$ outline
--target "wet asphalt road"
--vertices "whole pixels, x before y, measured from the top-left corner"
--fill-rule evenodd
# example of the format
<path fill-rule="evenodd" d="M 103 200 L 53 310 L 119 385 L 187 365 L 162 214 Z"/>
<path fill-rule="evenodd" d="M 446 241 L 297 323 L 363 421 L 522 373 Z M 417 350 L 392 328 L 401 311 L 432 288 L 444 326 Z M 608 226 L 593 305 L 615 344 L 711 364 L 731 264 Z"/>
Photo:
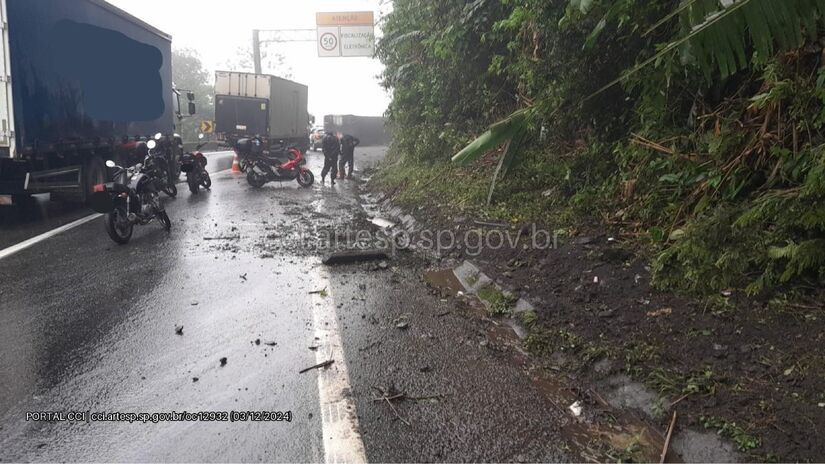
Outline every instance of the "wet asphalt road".
<path fill-rule="evenodd" d="M 312 240 L 320 233 L 356 224 L 364 218 L 358 180 L 300 190 L 296 183 L 270 184 L 259 190 L 250 188 L 243 177 L 224 172 L 213 175 L 213 190 L 194 197 L 184 190 L 166 205 L 174 227 L 168 235 L 156 224 L 138 228 L 129 246 L 117 246 L 108 239 L 99 218 L 0 261 L 0 461 L 254 461 L 313 462 L 328 460 L 336 446 L 357 456 L 352 443 L 360 441 L 369 461 L 552 461 L 569 459 L 559 431 L 567 420 L 558 408 L 543 398 L 522 368 L 491 347 L 480 324 L 455 309 L 455 303 L 432 296 L 420 277 L 428 263 L 413 256 L 391 260 L 386 271 L 367 264 L 327 268 L 320 263 L 321 252 Z M 292 411 L 292 422 L 26 422 L 26 411 L 159 412 L 183 411 Z M 432 399 L 395 403 L 395 412 L 384 402 L 373 401 L 378 387 Z M 359 167 L 379 161 L 385 150 L 367 147 L 357 151 Z M 329 357 L 336 361 L 327 371 L 297 372 Z M 329 414 L 330 394 L 347 407 L 338 420 Z M 310 166 L 320 182 L 321 154 L 309 153 Z M 408 330 L 395 328 L 400 319 L 410 321 Z M 182 324 L 183 335 L 174 332 Z"/>

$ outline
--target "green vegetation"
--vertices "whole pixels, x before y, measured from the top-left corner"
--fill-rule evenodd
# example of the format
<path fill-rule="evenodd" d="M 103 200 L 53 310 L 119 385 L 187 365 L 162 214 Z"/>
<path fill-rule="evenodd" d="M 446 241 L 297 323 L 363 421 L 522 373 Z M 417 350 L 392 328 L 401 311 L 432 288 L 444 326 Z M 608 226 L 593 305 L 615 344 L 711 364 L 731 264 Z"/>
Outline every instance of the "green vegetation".
<path fill-rule="evenodd" d="M 514 297 L 508 295 L 497 289 L 493 285 L 489 285 L 482 288 L 478 291 L 478 297 L 482 300 L 487 303 L 491 316 L 504 316 L 510 314 L 514 306 L 516 301 Z"/>
<path fill-rule="evenodd" d="M 718 434 L 726 438 L 733 440 L 736 444 L 739 450 L 745 452 L 752 450 L 760 446 L 762 440 L 750 434 L 734 422 L 729 422 L 716 417 L 706 417 L 702 416 L 700 421 L 706 429 L 716 429 Z"/>
<path fill-rule="evenodd" d="M 587 341 L 578 335 L 565 329 L 551 330 L 534 325 L 525 341 L 525 346 L 532 354 L 542 357 L 549 357 L 558 352 L 565 352 L 575 355 L 575 359 L 570 360 L 576 364 L 575 369 L 584 369 L 600 359 L 610 356 L 607 348 L 599 344 Z"/>
<path fill-rule="evenodd" d="M 825 10 L 825 0 L 575 0 L 552 2 L 537 0 L 477 0 L 465 2 L 427 2 L 395 0 L 393 13 L 386 18 L 378 55 L 385 64 L 384 85 L 394 93 L 389 115 L 396 133 L 391 156 L 375 180 L 382 188 L 396 192 L 398 201 L 462 210 L 478 216 L 510 221 L 538 221 L 558 228 L 606 224 L 638 237 L 651 249 L 656 285 L 705 294 L 729 288 L 744 288 L 752 294 L 821 287 L 825 277 L 825 76 L 822 39 L 817 36 Z M 713 312 L 726 313 L 725 305 L 714 305 Z"/>

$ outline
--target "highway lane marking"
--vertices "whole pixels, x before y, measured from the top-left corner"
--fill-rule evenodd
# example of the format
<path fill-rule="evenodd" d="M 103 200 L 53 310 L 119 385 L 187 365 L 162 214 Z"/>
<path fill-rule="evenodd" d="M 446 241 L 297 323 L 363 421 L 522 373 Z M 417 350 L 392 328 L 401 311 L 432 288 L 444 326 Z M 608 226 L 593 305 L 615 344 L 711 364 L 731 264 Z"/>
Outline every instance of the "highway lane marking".
<path fill-rule="evenodd" d="M 320 364 L 329 360 L 335 360 L 331 366 L 318 372 L 318 382 L 319 396 L 322 419 L 322 433 L 325 458 L 325 463 L 367 463 L 366 454 L 359 428 L 356 406 L 352 396 L 349 376 L 342 345 L 334 301 L 331 293 L 325 297 L 316 293 L 312 299 L 314 328 L 316 351 L 316 362 Z M 329 282 L 329 276 L 322 270 L 319 280 Z"/>
<path fill-rule="evenodd" d="M 94 220 L 103 216 L 103 214 L 95 213 L 39 235 L 4 249 L 0 250 L 0 260 L 6 258 L 60 234 L 78 227 L 86 223 Z M 217 175 L 230 171 L 231 168 L 215 172 L 210 174 Z"/>
<path fill-rule="evenodd" d="M 80 219 L 29 239 L 7 248 L 0 250 L 0 260 L 1 260 L 55 236 L 80 226 L 103 216 L 102 214 L 97 214 L 97 213 Z"/>

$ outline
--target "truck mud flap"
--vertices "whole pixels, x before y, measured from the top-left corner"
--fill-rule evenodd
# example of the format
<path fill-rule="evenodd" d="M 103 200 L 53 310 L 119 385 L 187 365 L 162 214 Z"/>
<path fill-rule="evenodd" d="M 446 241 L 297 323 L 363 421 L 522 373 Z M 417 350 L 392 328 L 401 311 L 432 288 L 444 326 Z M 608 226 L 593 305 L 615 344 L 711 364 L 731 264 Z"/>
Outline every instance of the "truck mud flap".
<path fill-rule="evenodd" d="M 29 193 L 62 192 L 76 192 L 80 190 L 82 183 L 82 170 L 80 165 L 50 170 L 33 172 L 27 173 L 24 184 L 24 190 Z"/>

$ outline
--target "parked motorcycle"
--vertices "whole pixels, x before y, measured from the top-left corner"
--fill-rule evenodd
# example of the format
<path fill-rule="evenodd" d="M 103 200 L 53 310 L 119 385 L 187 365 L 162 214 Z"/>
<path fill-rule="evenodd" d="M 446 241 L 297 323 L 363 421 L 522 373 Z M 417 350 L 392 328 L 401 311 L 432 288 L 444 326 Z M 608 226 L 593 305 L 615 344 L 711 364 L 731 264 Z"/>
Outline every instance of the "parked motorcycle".
<path fill-rule="evenodd" d="M 196 146 L 195 151 L 191 153 L 187 153 L 182 156 L 180 166 L 180 170 L 186 173 L 188 186 L 191 193 L 197 195 L 201 186 L 207 189 L 211 187 L 212 183 L 209 174 L 206 169 L 207 159 L 200 150 L 207 142 L 202 142 Z M 198 138 L 203 139 L 203 134 L 200 134 Z"/>
<path fill-rule="evenodd" d="M 146 164 L 138 164 L 130 168 L 124 168 L 116 165 L 113 161 L 108 160 L 105 166 L 115 169 L 113 181 L 95 185 L 90 200 L 91 208 L 98 212 L 106 214 L 105 227 L 108 234 L 113 241 L 122 245 L 129 242 L 133 233 L 134 225 L 146 225 L 154 221 L 159 222 L 167 232 L 171 230 L 171 222 L 163 206 L 159 200 L 159 186 L 165 182 L 157 177 L 157 169 L 147 168 Z"/>
<path fill-rule="evenodd" d="M 152 156 L 151 167 L 158 170 L 157 177 L 162 180 L 161 190 L 169 196 L 174 197 L 178 194 L 176 184 L 180 174 L 180 164 L 175 155 L 178 137 L 177 135 L 171 137 L 158 133 L 153 139 L 148 141 L 147 145 L 149 149 L 150 156 Z"/>
<path fill-rule="evenodd" d="M 289 181 L 296 180 L 301 187 L 308 188 L 314 183 L 314 175 L 310 170 L 304 167 L 306 161 L 302 152 L 298 147 L 293 145 L 277 147 L 273 150 L 265 150 L 262 140 L 257 137 L 239 139 L 236 144 L 236 151 L 240 159 L 245 160 L 248 184 L 258 189 L 268 182 L 277 181 Z"/>

